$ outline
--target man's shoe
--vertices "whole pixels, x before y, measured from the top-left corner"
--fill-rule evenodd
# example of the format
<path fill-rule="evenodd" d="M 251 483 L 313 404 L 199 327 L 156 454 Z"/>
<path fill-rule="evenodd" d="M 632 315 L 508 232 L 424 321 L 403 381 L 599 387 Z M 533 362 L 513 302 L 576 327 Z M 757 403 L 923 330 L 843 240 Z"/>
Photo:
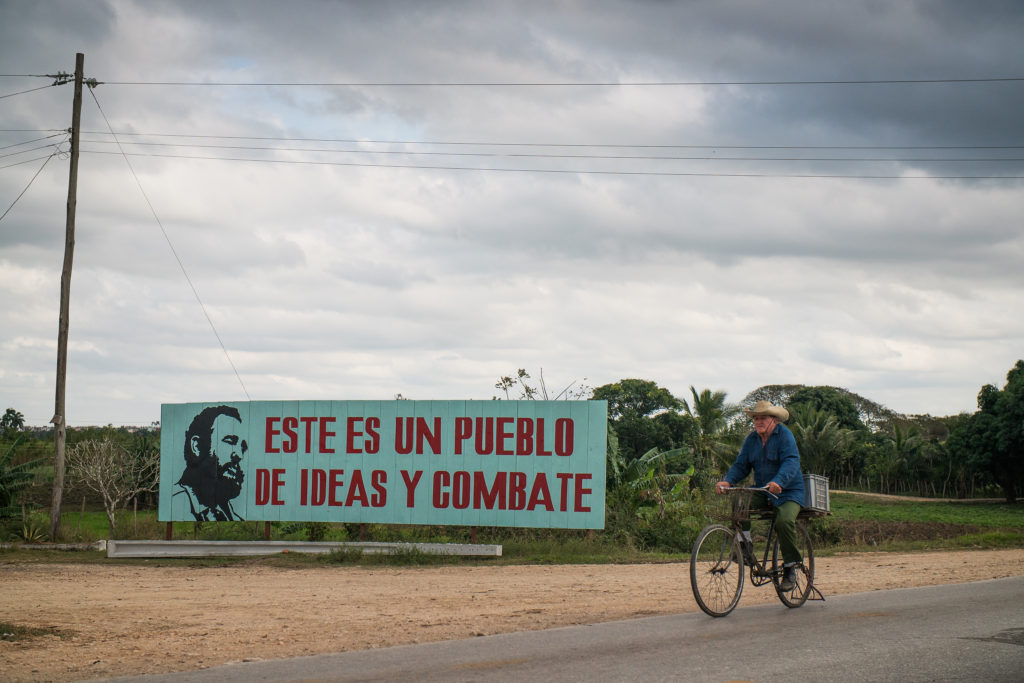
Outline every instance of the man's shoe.
<path fill-rule="evenodd" d="M 797 574 L 798 565 L 795 563 L 784 565 L 783 577 L 779 585 L 779 589 L 783 592 L 789 592 L 795 588 L 797 581 Z"/>

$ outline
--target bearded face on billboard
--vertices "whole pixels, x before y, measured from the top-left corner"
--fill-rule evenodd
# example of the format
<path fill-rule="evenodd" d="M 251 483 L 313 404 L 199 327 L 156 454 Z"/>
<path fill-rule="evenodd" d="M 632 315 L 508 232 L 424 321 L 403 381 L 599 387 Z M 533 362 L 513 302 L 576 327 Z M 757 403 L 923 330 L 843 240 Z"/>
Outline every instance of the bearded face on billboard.
<path fill-rule="evenodd" d="M 242 423 L 239 411 L 234 407 L 223 405 L 205 408 L 192 421 L 185 435 L 184 452 L 185 470 L 176 484 L 180 488 L 174 495 L 187 495 L 191 512 L 196 521 L 230 521 L 243 519 L 235 511 L 231 502 L 240 495 L 244 479 L 241 462 L 248 448 L 246 441 L 241 437 Z"/>

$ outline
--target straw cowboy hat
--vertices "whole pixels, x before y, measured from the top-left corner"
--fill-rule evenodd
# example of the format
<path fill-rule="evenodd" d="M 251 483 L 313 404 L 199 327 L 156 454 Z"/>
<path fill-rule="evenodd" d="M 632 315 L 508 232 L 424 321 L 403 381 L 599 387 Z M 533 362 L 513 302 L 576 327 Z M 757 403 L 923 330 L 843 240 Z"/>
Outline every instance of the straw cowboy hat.
<path fill-rule="evenodd" d="M 772 405 L 769 401 L 762 400 L 756 402 L 752 408 L 746 409 L 746 412 L 749 417 L 764 416 L 764 415 L 774 417 L 781 422 L 787 421 L 789 417 L 789 413 L 784 407 Z"/>

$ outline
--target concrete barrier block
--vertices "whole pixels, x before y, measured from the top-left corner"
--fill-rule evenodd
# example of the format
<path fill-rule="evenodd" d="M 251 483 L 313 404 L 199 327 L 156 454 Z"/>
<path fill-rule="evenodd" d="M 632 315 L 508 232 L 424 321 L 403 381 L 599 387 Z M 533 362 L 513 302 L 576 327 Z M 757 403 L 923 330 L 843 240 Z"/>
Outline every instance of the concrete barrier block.
<path fill-rule="evenodd" d="M 283 552 L 308 553 L 327 553 L 337 549 L 357 550 L 366 554 L 392 554 L 412 549 L 429 554 L 469 556 L 486 556 L 497 557 L 502 555 L 502 545 L 470 544 L 352 542 L 251 541 L 201 541 L 111 540 L 106 543 L 107 558 L 163 558 L 186 557 L 249 556 L 276 554 Z"/>

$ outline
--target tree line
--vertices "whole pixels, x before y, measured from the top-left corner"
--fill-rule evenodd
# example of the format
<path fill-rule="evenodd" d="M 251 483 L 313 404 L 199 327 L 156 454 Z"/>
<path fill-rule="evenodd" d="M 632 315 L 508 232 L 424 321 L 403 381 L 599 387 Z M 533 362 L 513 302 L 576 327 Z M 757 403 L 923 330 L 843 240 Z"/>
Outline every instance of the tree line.
<path fill-rule="evenodd" d="M 953 416 L 901 415 L 839 386 L 765 385 L 733 403 L 725 392 L 690 387 L 688 396 L 678 397 L 652 380 L 625 379 L 591 389 L 574 383 L 550 397 L 541 377 L 536 383 L 523 368 L 495 383 L 505 399 L 595 399 L 607 401 L 609 422 L 607 483 L 609 526 L 637 534 L 684 534 L 713 483 L 727 470 L 751 426 L 744 410 L 760 399 L 788 407 L 791 416 L 786 424 L 797 440 L 804 472 L 827 476 L 833 489 L 848 488 L 882 493 L 964 498 L 1000 494 L 1011 503 L 1024 491 L 1024 361 L 1017 360 L 1002 388 L 987 384 L 979 390 L 977 412 Z M 112 527 L 115 511 L 132 503 L 146 508 L 156 505 L 159 424 L 140 428 L 108 427 L 68 428 L 69 500 L 76 496 L 103 503 Z M 0 419 L 0 518 L 19 516 L 26 505 L 46 506 L 53 477 L 53 428 L 30 428 L 19 411 L 9 407 Z M 649 538 L 651 544 L 672 545 L 671 539 Z"/>
<path fill-rule="evenodd" d="M 690 396 L 681 399 L 651 380 L 627 379 L 595 388 L 591 397 L 608 401 L 608 414 L 617 441 L 609 451 L 614 470 L 651 452 L 677 452 L 675 470 L 692 468 L 692 485 L 707 488 L 727 470 L 751 426 L 744 410 L 762 399 L 788 408 L 791 417 L 785 425 L 794 433 L 800 452 L 803 472 L 827 476 L 833 489 L 847 488 L 881 493 L 963 498 L 999 493 L 1012 504 L 1024 490 L 1024 361 L 1016 361 L 1002 389 L 986 384 L 978 394 L 978 412 L 953 416 L 901 415 L 843 388 L 829 386 L 763 385 L 736 403 L 727 402 L 726 392 L 690 387 Z"/>
<path fill-rule="evenodd" d="M 143 509 L 155 507 L 157 503 L 159 464 L 159 426 L 155 423 L 147 427 L 100 427 L 68 428 L 65 492 L 68 502 L 82 500 L 83 505 L 102 505 L 107 517 L 111 537 L 114 531 L 116 514 L 131 504 Z M 26 518 L 26 512 L 49 505 L 54 479 L 54 455 L 53 428 L 27 428 L 21 412 L 9 407 L 0 419 L 0 521 Z"/>

